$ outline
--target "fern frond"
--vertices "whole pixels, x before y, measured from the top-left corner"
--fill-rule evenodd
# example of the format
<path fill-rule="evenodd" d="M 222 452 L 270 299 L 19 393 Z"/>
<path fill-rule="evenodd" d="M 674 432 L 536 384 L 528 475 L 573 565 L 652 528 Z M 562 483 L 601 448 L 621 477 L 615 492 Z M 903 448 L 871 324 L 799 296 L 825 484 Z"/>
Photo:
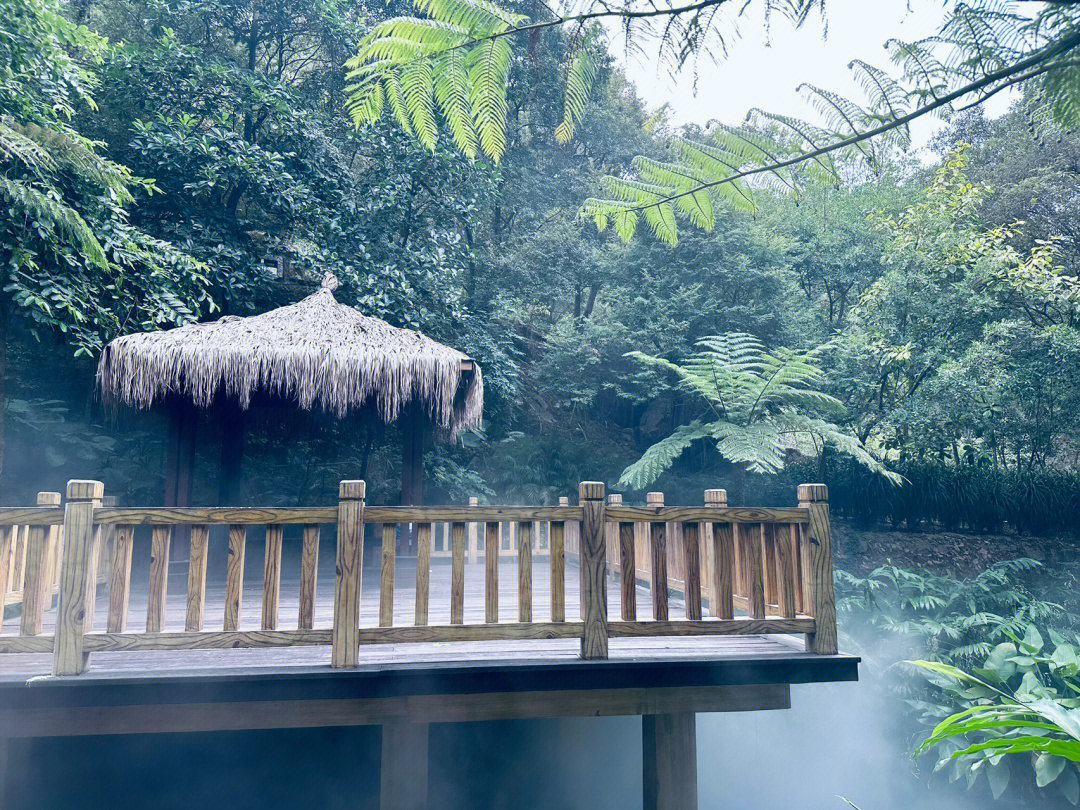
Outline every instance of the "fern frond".
<path fill-rule="evenodd" d="M 474 124 L 482 151 L 497 163 L 505 150 L 506 144 L 505 126 L 507 106 L 507 83 L 510 67 L 511 51 L 509 43 L 503 39 L 493 39 L 470 50 L 465 60 L 465 64 L 470 86 L 470 103 Z"/>
<path fill-rule="evenodd" d="M 104 250 L 92 230 L 78 212 L 61 201 L 57 196 L 45 193 L 27 183 L 0 175 L 0 195 L 6 198 L 11 206 L 25 217 L 31 217 L 50 223 L 61 238 L 77 246 L 95 266 L 103 270 L 109 269 Z"/>
<path fill-rule="evenodd" d="M 409 116 L 413 132 L 418 141 L 430 151 L 434 152 L 436 141 L 434 86 L 430 61 L 421 59 L 409 62 L 401 69 L 400 78 L 402 97 Z"/>
<path fill-rule="evenodd" d="M 671 435 L 649 447 L 640 459 L 623 470 L 618 482 L 618 486 L 641 490 L 654 483 L 693 442 L 711 437 L 711 429 L 696 420 L 676 429 Z"/>
<path fill-rule="evenodd" d="M 599 67 L 595 45 L 598 29 L 593 29 L 578 38 L 579 43 L 568 49 L 566 67 L 564 73 L 564 110 L 562 120 L 555 130 L 555 138 L 558 143 L 566 143 L 572 140 L 577 124 L 583 116 L 586 104 L 599 72 Z"/>
<path fill-rule="evenodd" d="M 456 144 L 463 154 L 470 158 L 476 158 L 478 141 L 471 113 L 468 78 L 465 68 L 464 55 L 460 49 L 454 49 L 437 57 L 434 71 L 434 94 Z"/>

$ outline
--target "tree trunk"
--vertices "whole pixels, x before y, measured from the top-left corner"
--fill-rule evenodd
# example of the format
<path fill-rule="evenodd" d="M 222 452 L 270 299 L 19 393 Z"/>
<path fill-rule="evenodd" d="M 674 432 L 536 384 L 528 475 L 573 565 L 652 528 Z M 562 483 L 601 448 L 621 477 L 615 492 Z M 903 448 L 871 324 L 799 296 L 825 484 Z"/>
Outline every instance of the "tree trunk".
<path fill-rule="evenodd" d="M 401 505 L 422 505 L 424 480 L 423 459 L 427 436 L 430 431 L 430 423 L 420 403 L 414 400 L 405 406 L 398 420 L 402 434 L 402 470 Z M 401 538 L 403 553 L 414 554 L 416 546 L 415 525 Z"/>
<path fill-rule="evenodd" d="M 244 436 L 246 425 L 246 414 L 235 401 L 223 402 L 220 420 L 222 428 L 220 476 L 219 481 L 219 504 L 227 506 L 237 505 L 235 501 L 239 488 L 240 478 L 244 448 Z"/>

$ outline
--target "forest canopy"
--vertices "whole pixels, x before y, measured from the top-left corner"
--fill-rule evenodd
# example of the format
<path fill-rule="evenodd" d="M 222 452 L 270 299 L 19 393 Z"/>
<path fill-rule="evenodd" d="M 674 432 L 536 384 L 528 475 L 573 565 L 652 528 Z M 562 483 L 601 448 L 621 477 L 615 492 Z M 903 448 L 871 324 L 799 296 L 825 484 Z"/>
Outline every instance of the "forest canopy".
<path fill-rule="evenodd" d="M 937 475 L 981 493 L 1003 486 L 1001 475 L 1058 475 L 1060 497 L 1075 499 L 1079 384 L 1076 162 L 1071 59 L 1075 19 L 1070 4 L 1051 4 L 1035 16 L 992 4 L 950 4 L 936 43 L 892 43 L 895 69 L 856 64 L 868 97 L 848 103 L 827 88 L 805 88 L 822 113 L 814 128 L 755 111 L 743 127 L 676 127 L 644 105 L 608 53 L 620 43 L 592 17 L 556 19 L 543 9 L 463 2 L 412 4 L 174 2 L 170 0 L 3 0 L 20 36 L 8 42 L 2 104 L 5 431 L 4 498 L 17 500 L 54 480 L 106 470 L 136 497 L 153 498 L 160 484 L 131 459 L 164 452 L 157 417 L 110 414 L 93 395 L 93 361 L 104 342 L 118 334 L 267 309 L 303 298 L 327 271 L 342 280 L 339 300 L 467 351 L 483 368 L 487 392 L 483 429 L 427 453 L 432 499 L 553 499 L 583 478 L 672 489 L 696 500 L 707 485 L 786 502 L 790 475 L 825 476 L 879 493 L 871 520 L 940 520 L 950 496 L 909 495 Z M 249 498 L 273 491 L 296 503 L 325 496 L 347 469 L 373 481 L 373 498 L 397 498 L 395 431 L 314 414 L 293 416 L 308 440 L 297 445 L 256 415 L 250 457 L 268 473 L 246 484 Z M 694 358 L 702 339 L 742 334 L 760 344 L 761 357 L 812 357 L 816 371 L 803 394 L 748 413 L 737 434 L 681 434 L 680 449 L 643 475 L 643 454 L 713 408 L 671 373 Z M 644 17 L 675 69 L 735 35 L 724 17 L 708 23 L 699 11 Z M 929 105 L 948 119 L 925 157 L 909 157 L 904 115 Z M 776 25 L 821 25 L 819 3 L 776 3 Z M 1010 112 L 987 119 L 977 100 L 1013 87 Z M 698 193 L 686 183 L 713 183 L 705 163 L 750 174 Z M 613 209 L 594 205 L 602 189 L 639 189 Z M 629 232 L 628 205 L 652 226 L 626 243 Z M 673 220 L 691 225 L 664 231 L 671 189 L 680 194 Z M 630 8 L 622 38 L 648 36 Z M 30 459 L 45 456 L 48 474 L 25 475 Z M 200 465 L 216 463 L 210 446 L 197 452 Z M 918 65 L 933 66 L 934 81 L 919 81 Z M 794 420 L 811 431 L 774 432 Z M 891 122 L 887 132 L 843 142 Z M 1045 525 L 1051 507 L 1031 505 Z"/>

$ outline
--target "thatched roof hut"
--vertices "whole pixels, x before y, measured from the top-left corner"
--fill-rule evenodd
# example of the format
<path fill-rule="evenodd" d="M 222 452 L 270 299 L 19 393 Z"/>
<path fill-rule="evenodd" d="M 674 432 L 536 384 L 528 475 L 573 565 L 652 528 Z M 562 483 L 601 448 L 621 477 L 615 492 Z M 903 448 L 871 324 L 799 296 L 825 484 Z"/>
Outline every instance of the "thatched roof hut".
<path fill-rule="evenodd" d="M 196 420 L 191 413 L 196 409 L 223 408 L 214 418 L 223 424 L 221 498 L 230 498 L 242 451 L 243 415 L 255 397 L 311 409 L 317 406 L 340 417 L 351 411 L 372 409 L 386 422 L 398 421 L 403 431 L 403 503 L 419 503 L 422 496 L 422 460 L 424 439 L 434 429 L 453 435 L 480 424 L 483 402 L 482 370 L 466 355 L 413 330 L 398 328 L 338 302 L 333 294 L 339 283 L 328 273 L 320 289 L 297 303 L 250 317 L 225 316 L 217 321 L 118 337 L 105 346 L 96 375 L 103 400 L 142 409 L 161 404 L 169 409 L 171 431 L 166 482 L 165 505 L 187 504 Z"/>
<path fill-rule="evenodd" d="M 340 417 L 350 410 L 372 405 L 386 422 L 396 421 L 406 403 L 417 400 L 436 426 L 454 434 L 479 425 L 484 400 L 481 370 L 468 356 L 413 330 L 398 328 L 336 301 L 333 293 L 338 281 L 329 274 L 318 291 L 294 304 L 251 317 L 227 316 L 213 322 L 192 324 L 168 330 L 118 336 L 105 347 L 98 365 L 97 380 L 104 399 L 146 409 L 170 395 L 179 395 L 204 409 L 223 393 L 246 409 L 256 391 L 278 395 L 308 410 L 317 405 Z"/>

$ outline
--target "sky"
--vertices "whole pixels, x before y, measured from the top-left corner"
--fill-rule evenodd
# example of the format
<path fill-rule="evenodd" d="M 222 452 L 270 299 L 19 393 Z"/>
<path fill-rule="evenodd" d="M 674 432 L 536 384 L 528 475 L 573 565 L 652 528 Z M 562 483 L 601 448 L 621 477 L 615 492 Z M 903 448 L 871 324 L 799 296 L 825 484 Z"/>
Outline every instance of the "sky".
<path fill-rule="evenodd" d="M 863 94 L 846 66 L 855 57 L 883 68 L 894 69 L 883 44 L 891 37 L 913 41 L 935 33 L 943 18 L 944 0 L 826 0 L 825 18 L 815 14 L 798 30 L 777 16 L 766 33 L 760 3 L 751 3 L 736 24 L 741 35 L 728 43 L 728 55 L 718 63 L 706 57 L 698 63 L 696 93 L 692 65 L 688 65 L 673 79 L 666 68 L 658 69 L 654 49 L 645 56 L 625 56 L 619 48 L 617 57 L 651 110 L 669 103 L 671 124 L 707 124 L 713 120 L 739 125 L 753 106 L 814 121 L 818 116 L 796 91 L 799 84 L 809 82 L 859 101 Z M 912 125 L 912 136 L 915 147 L 923 146 L 941 125 L 940 120 L 927 118 Z M 1010 100 L 1002 93 L 987 106 L 989 116 L 1002 113 Z"/>

